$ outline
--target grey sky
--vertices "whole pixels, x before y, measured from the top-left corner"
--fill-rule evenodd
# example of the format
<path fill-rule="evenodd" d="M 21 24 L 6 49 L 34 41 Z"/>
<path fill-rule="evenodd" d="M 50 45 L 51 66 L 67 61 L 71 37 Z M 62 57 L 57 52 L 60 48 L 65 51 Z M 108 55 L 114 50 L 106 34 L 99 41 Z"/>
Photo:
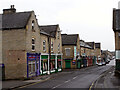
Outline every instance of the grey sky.
<path fill-rule="evenodd" d="M 79 33 L 78 34 L 80 35 L 80 39 L 82 39 L 86 41 L 90 41 L 101 42 L 101 45 L 103 50 L 107 49 L 110 50 L 114 50 L 114 34 L 112 28 L 112 12 L 113 8 L 117 8 L 118 6 L 118 1 L 120 0 L 0 0 L 0 13 L 2 13 L 2 9 L 11 7 L 9 6 L 13 4 L 14 4 L 16 9 L 17 9 L 17 12 L 29 11 L 34 10 L 40 25 L 55 24 L 59 24 L 62 31 L 62 33 L 75 34 Z"/>

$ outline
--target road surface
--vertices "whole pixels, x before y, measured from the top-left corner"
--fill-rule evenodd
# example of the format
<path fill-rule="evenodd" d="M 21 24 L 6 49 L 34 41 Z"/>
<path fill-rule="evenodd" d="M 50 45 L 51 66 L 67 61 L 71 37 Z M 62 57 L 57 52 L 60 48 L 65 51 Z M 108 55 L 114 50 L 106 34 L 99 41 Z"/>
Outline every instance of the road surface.
<path fill-rule="evenodd" d="M 53 77 L 50 79 L 46 81 L 42 82 L 27 86 L 24 86 L 24 88 L 47 88 L 51 89 L 62 88 L 86 88 L 88 90 L 93 82 L 97 79 L 108 70 L 113 66 L 114 66 L 115 62 L 114 64 L 115 60 L 112 60 L 109 65 L 99 66 L 95 65 L 97 66 L 93 66 L 85 68 L 73 70 L 74 69 L 70 70 L 71 69 L 67 70 L 62 71 L 64 72 L 59 72 L 59 74 L 57 76 Z"/>

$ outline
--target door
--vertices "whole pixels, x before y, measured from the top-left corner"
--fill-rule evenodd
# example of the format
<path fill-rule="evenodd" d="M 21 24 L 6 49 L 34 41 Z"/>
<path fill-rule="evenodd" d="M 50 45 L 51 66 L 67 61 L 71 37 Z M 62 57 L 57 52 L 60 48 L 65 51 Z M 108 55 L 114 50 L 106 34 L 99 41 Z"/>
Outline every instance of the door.
<path fill-rule="evenodd" d="M 66 69 L 70 69 L 71 67 L 71 62 L 69 61 L 65 61 L 65 67 Z"/>
<path fill-rule="evenodd" d="M 77 63 L 77 68 L 80 68 L 81 65 L 79 60 Z"/>

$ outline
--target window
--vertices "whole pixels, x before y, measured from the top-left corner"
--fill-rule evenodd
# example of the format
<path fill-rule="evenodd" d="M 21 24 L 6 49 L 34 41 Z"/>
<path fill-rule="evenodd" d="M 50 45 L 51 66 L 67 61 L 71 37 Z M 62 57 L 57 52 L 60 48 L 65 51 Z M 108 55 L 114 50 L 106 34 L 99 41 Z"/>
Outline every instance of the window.
<path fill-rule="evenodd" d="M 34 28 L 35 24 L 33 19 L 32 24 L 32 31 L 34 32 L 35 31 Z"/>
<path fill-rule="evenodd" d="M 35 51 L 35 40 L 36 39 L 32 38 L 32 51 Z"/>
<path fill-rule="evenodd" d="M 70 48 L 65 48 L 66 54 L 66 56 L 70 56 Z"/>
<path fill-rule="evenodd" d="M 51 42 L 51 52 L 53 52 L 53 42 Z"/>
<path fill-rule="evenodd" d="M 60 51 L 60 42 L 58 45 L 58 54 Z"/>
<path fill-rule="evenodd" d="M 44 39 L 43 44 L 43 50 L 45 53 L 46 49 L 46 41 Z"/>

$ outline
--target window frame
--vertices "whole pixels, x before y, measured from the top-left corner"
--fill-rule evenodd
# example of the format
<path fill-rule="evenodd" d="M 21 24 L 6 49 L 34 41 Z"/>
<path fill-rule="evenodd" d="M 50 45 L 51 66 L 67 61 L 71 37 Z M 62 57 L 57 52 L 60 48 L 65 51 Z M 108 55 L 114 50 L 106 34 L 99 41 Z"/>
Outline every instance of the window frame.
<path fill-rule="evenodd" d="M 43 43 L 43 51 L 46 52 L 46 40 L 44 40 Z M 45 51 L 44 49 L 45 47 Z"/>
<path fill-rule="evenodd" d="M 69 55 L 67 55 L 66 50 L 67 49 L 71 50 L 71 48 L 65 48 L 65 54 L 66 56 L 70 56 L 70 52 L 69 51 Z"/>

